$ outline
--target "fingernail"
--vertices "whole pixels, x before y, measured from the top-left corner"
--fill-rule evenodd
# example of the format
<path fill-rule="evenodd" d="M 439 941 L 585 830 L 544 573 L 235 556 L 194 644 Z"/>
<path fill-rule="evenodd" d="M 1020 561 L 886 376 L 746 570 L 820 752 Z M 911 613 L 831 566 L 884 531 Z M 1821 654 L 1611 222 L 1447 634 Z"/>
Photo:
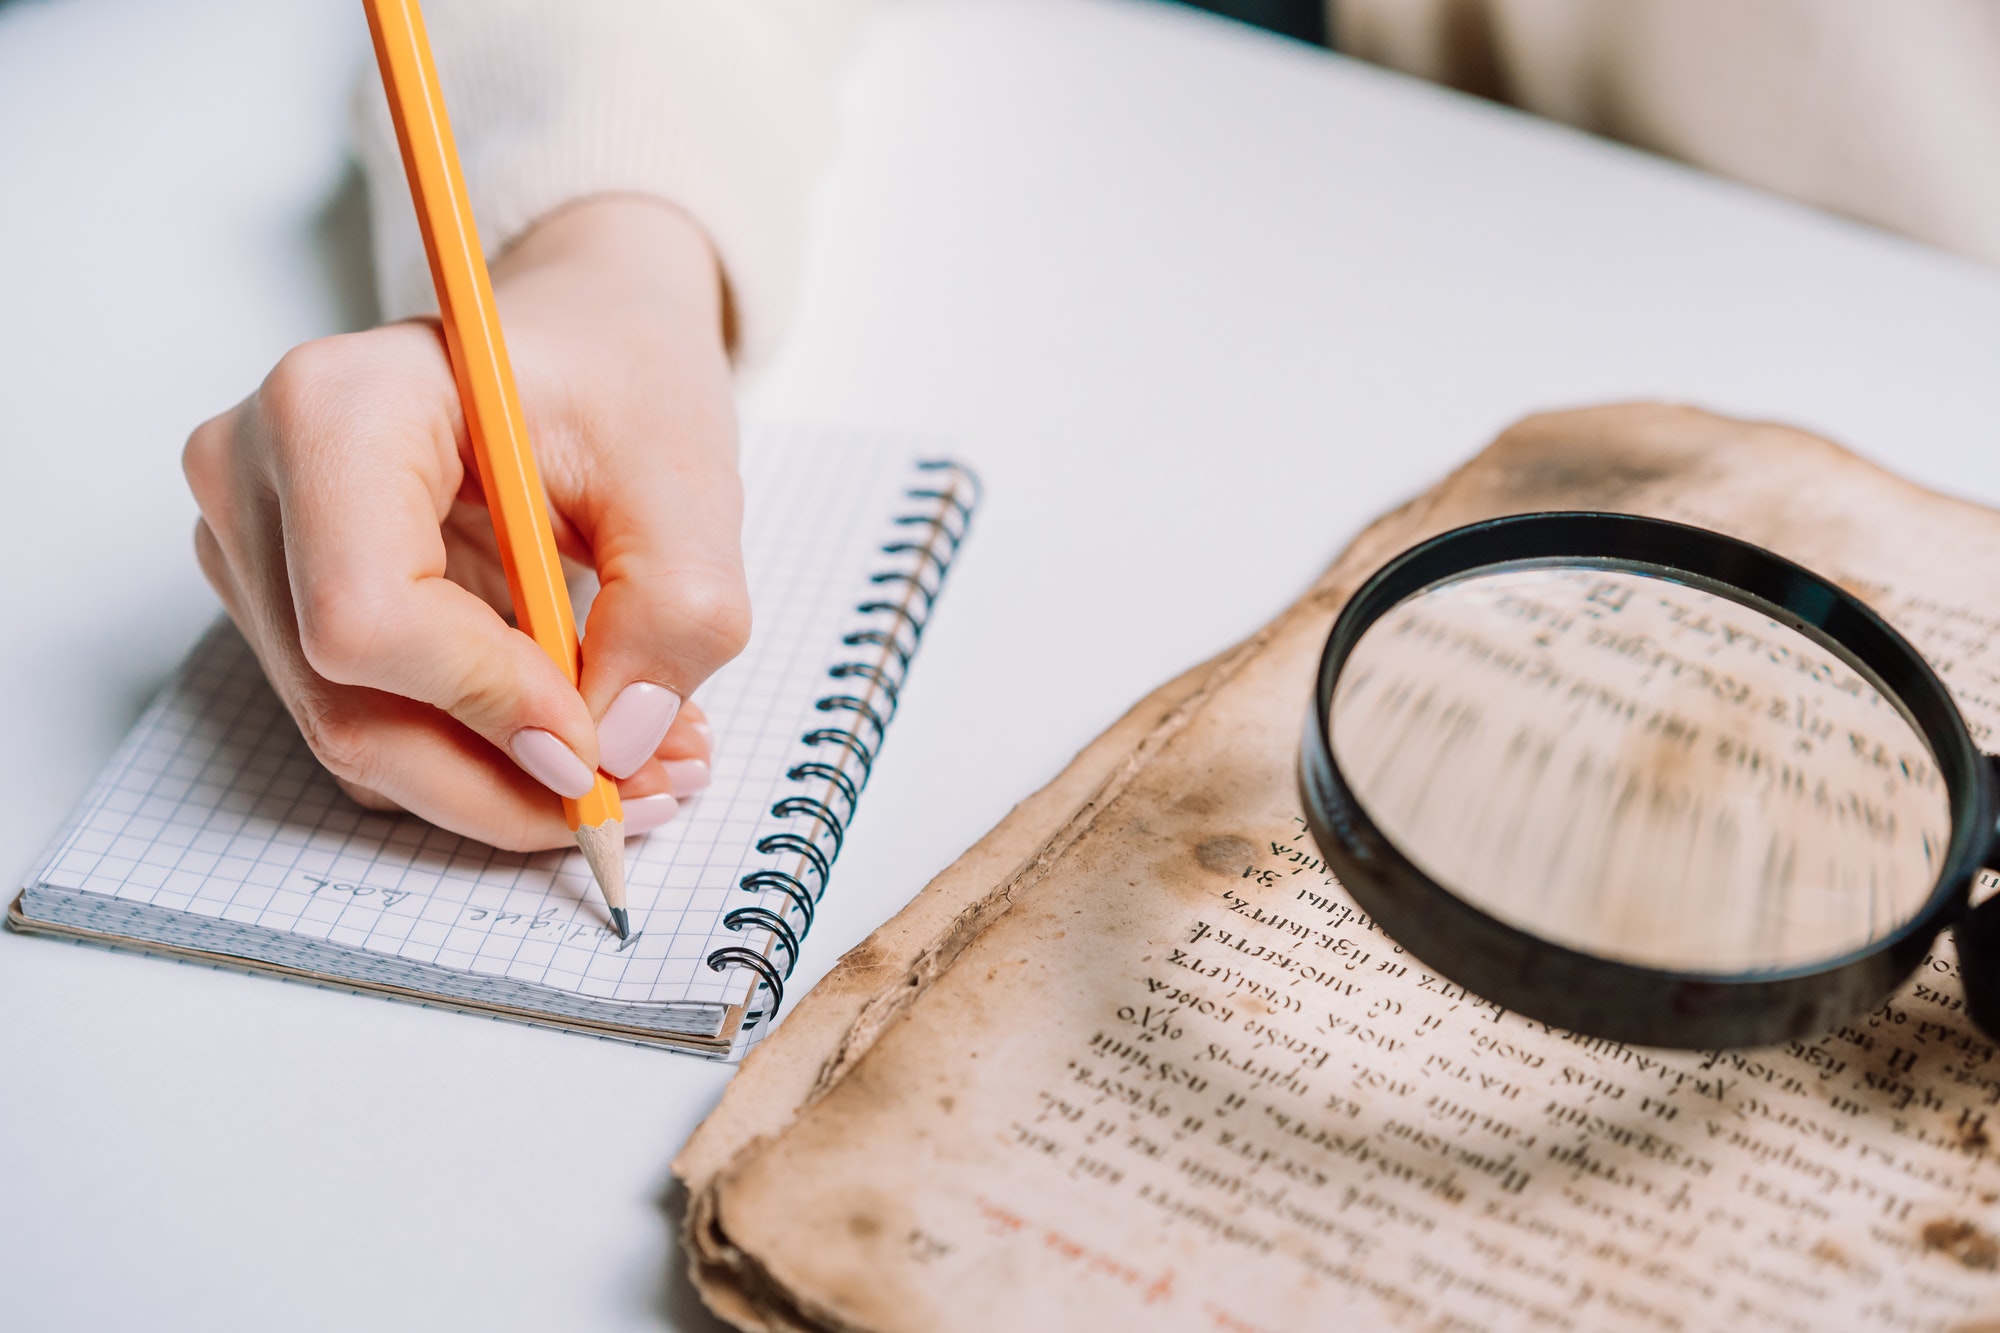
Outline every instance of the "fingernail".
<path fill-rule="evenodd" d="M 627 837 L 643 835 L 671 821 L 679 812 L 679 803 L 673 795 L 658 794 L 650 796 L 623 800 L 624 830 Z"/>
<path fill-rule="evenodd" d="M 691 727 L 709 748 L 713 749 L 715 734 L 713 727 L 709 723 L 702 721 L 690 723 Z"/>
<path fill-rule="evenodd" d="M 675 797 L 690 797 L 708 787 L 712 779 L 711 766 L 707 761 L 696 759 L 665 761 L 663 766 L 670 790 Z"/>
<path fill-rule="evenodd" d="M 681 707 L 681 698 L 671 690 L 648 682 L 636 682 L 624 688 L 613 701 L 598 726 L 601 767 L 616 778 L 627 778 L 653 756 Z"/>
<path fill-rule="evenodd" d="M 530 728 L 517 732 L 509 744 L 510 752 L 522 768 L 538 781 L 561 796 L 577 800 L 590 792 L 595 784 L 595 776 L 577 755 L 558 738 L 546 730 Z"/>

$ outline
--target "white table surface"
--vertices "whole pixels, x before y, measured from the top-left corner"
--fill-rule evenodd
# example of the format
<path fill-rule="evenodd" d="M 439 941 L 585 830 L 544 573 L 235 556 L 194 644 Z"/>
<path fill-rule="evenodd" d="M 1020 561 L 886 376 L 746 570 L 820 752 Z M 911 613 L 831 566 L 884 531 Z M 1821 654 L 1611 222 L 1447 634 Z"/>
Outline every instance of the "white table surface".
<path fill-rule="evenodd" d="M 1368 517 L 1420 488 L 1519 414 L 1547 406 L 1658 396 L 1809 425 L 1929 484 L 2000 502 L 2000 275 L 1589 140 L 1177 9 L 1086 0 L 937 0 L 900 7 L 860 48 L 846 84 L 846 135 L 820 200 L 803 317 L 779 364 L 746 391 L 753 412 L 947 435 L 983 468 L 991 499 L 941 609 L 793 989 L 796 994 L 1147 688 L 1230 641 L 1282 606 Z M 307 987 L 0 934 L 0 1324 L 10 1328 L 705 1328 L 672 1239 L 668 1160 L 720 1093 L 729 1071 L 692 1059 Z M 13 884 L 215 606 L 193 563 L 177 450 L 189 427 L 247 392 L 287 345 L 366 318 L 343 155 L 344 92 L 366 49 L 353 0 L 54 0 L 0 6 L 0 855 Z"/>

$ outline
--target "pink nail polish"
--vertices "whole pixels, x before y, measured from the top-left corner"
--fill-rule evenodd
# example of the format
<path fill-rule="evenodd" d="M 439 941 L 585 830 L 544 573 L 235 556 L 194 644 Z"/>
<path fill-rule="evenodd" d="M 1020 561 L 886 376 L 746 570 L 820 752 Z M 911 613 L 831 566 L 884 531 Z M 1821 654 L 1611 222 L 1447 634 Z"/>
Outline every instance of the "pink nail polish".
<path fill-rule="evenodd" d="M 628 777 L 653 756 L 680 709 L 682 699 L 672 691 L 650 682 L 636 682 L 626 687 L 618 694 L 598 724 L 600 763 L 603 770 L 618 778 Z"/>
<path fill-rule="evenodd" d="M 671 821 L 679 812 L 679 803 L 673 795 L 659 794 L 645 797 L 623 800 L 625 836 L 632 837 L 643 835 Z"/>
<path fill-rule="evenodd" d="M 707 761 L 698 759 L 664 761 L 663 766 L 670 790 L 674 796 L 681 798 L 691 797 L 709 786 L 712 779 L 711 765 Z"/>
<path fill-rule="evenodd" d="M 527 773 L 557 794 L 573 799 L 580 798 L 590 792 L 595 784 L 595 776 L 577 755 L 555 735 L 543 729 L 529 728 L 516 733 L 509 745 L 511 754 Z"/>
<path fill-rule="evenodd" d="M 713 750 L 715 732 L 712 726 L 704 720 L 690 723 L 691 727 L 709 748 Z"/>

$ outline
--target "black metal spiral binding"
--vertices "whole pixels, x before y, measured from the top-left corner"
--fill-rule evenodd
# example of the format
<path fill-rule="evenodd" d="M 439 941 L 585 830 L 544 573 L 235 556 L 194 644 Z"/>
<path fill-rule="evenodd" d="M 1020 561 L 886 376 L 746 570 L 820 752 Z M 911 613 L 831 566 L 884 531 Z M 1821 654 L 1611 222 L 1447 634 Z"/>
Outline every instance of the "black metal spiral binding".
<path fill-rule="evenodd" d="M 910 627 L 913 653 L 916 641 L 920 638 L 925 622 L 923 616 L 913 612 L 904 604 L 878 601 L 870 601 L 860 605 L 857 610 L 864 614 L 889 614 Z"/>
<path fill-rule="evenodd" d="M 886 731 L 893 709 L 883 712 L 879 711 L 866 699 L 851 695 L 844 694 L 824 697 L 816 702 L 815 708 L 823 712 L 845 711 L 853 713 L 869 722 L 875 733 L 874 745 L 878 750 Z"/>
<path fill-rule="evenodd" d="M 871 577 L 871 583 L 880 586 L 901 583 L 913 593 L 923 598 L 923 605 L 918 614 L 927 617 L 935 601 L 938 589 L 925 583 L 918 573 L 903 571 L 877 573 Z"/>
<path fill-rule="evenodd" d="M 868 680 L 880 689 L 888 699 L 891 716 L 897 703 L 900 685 L 898 678 L 888 673 L 880 666 L 869 663 L 842 663 L 830 669 L 829 675 L 836 679 L 859 678 Z"/>
<path fill-rule="evenodd" d="M 849 733 L 830 729 L 820 729 L 806 734 L 802 739 L 805 744 L 815 746 L 831 744 L 840 746 L 860 764 L 862 772 L 861 785 L 865 786 L 868 774 L 872 766 L 873 752 Z"/>
<path fill-rule="evenodd" d="M 788 796 L 775 803 L 770 812 L 777 817 L 804 816 L 814 820 L 827 832 L 833 844 L 828 858 L 829 862 L 837 857 L 844 839 L 844 823 L 824 802 L 809 796 Z"/>
<path fill-rule="evenodd" d="M 750 1026 L 769 1014 L 775 1014 L 783 999 L 783 976 L 764 954 L 737 945 L 712 951 L 705 959 L 709 968 L 718 972 L 731 965 L 748 967 L 760 976 L 760 987 L 770 991 L 772 999 L 768 1010 L 761 1010 L 746 1017 L 745 1026 Z"/>
<path fill-rule="evenodd" d="M 801 937 L 811 929 L 816 903 L 815 897 L 791 876 L 780 872 L 766 869 L 752 872 L 741 881 L 740 887 L 752 892 L 772 891 L 785 894 L 799 911 L 804 921 L 799 932 Z"/>
<path fill-rule="evenodd" d="M 896 654 L 898 671 L 907 671 L 915 647 L 906 648 L 894 634 L 879 630 L 867 630 L 848 634 L 843 639 L 843 645 L 850 646 L 874 645 Z"/>
<path fill-rule="evenodd" d="M 774 943 L 786 950 L 786 961 L 783 972 L 787 979 L 797 959 L 800 937 L 780 913 L 760 906 L 748 906 L 734 909 L 725 915 L 723 923 L 726 928 L 739 931 L 752 926 L 770 930 L 776 938 Z"/>
<path fill-rule="evenodd" d="M 846 817 L 850 820 L 858 804 L 859 788 L 852 778 L 838 768 L 818 761 L 812 761 L 793 767 L 787 774 L 788 781 L 801 782 L 814 777 L 825 779 L 844 797 L 848 808 Z"/>
<path fill-rule="evenodd" d="M 898 702 L 907 673 L 945 579 L 968 530 L 981 488 L 971 470 L 950 461 L 924 461 L 917 465 L 933 482 L 906 489 L 905 500 L 927 505 L 926 511 L 898 514 L 893 521 L 898 528 L 924 528 L 923 540 L 898 539 L 880 547 L 884 555 L 908 559 L 909 566 L 876 571 L 868 581 L 883 593 L 855 608 L 875 621 L 842 637 L 844 647 L 877 649 L 875 659 L 842 662 L 829 669 L 829 678 L 846 683 L 846 690 L 819 698 L 814 705 L 821 713 L 853 715 L 848 727 L 813 729 L 800 738 L 815 754 L 787 771 L 790 782 L 819 784 L 818 792 L 788 794 L 770 807 L 773 818 L 806 821 L 758 840 L 757 851 L 790 860 L 749 872 L 739 882 L 739 889 L 757 895 L 778 894 L 783 901 L 739 907 L 726 912 L 722 923 L 732 931 L 764 931 L 768 938 L 762 949 L 734 945 L 712 951 L 705 960 L 713 971 L 735 966 L 750 968 L 770 995 L 769 1006 L 745 1014 L 745 1029 L 775 1015 L 826 886 Z M 782 969 L 770 955 L 779 949 L 785 954 Z"/>
<path fill-rule="evenodd" d="M 813 840 L 791 832 L 787 832 L 761 838 L 755 847 L 759 852 L 770 854 L 792 851 L 804 859 L 801 872 L 808 866 L 817 872 L 819 882 L 815 897 L 823 893 L 830 875 L 831 857 Z"/>

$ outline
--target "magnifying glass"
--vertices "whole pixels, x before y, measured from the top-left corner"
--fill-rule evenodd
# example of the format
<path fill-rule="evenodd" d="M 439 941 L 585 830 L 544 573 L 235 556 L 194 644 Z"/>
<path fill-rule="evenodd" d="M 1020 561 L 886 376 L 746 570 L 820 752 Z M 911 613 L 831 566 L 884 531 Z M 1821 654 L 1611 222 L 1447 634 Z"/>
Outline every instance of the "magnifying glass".
<path fill-rule="evenodd" d="M 2000 998 L 1985 962 L 2000 945 L 1994 914 L 1968 909 L 1975 874 L 1996 857 L 2000 786 L 1943 683 L 1915 649 L 1864 604 L 1825 578 L 1765 550 L 1707 530 L 1625 514 L 1549 513 L 1505 517 L 1450 531 L 1404 552 L 1375 573 L 1340 612 L 1322 658 L 1299 770 L 1308 823 L 1327 861 L 1360 906 L 1421 963 L 1516 1012 L 1581 1033 L 1661 1047 L 1757 1046 L 1824 1032 L 1880 1004 L 1923 960 L 1940 930 L 1955 926 L 1968 1009 L 1989 1032 L 2000 1033 Z"/>

